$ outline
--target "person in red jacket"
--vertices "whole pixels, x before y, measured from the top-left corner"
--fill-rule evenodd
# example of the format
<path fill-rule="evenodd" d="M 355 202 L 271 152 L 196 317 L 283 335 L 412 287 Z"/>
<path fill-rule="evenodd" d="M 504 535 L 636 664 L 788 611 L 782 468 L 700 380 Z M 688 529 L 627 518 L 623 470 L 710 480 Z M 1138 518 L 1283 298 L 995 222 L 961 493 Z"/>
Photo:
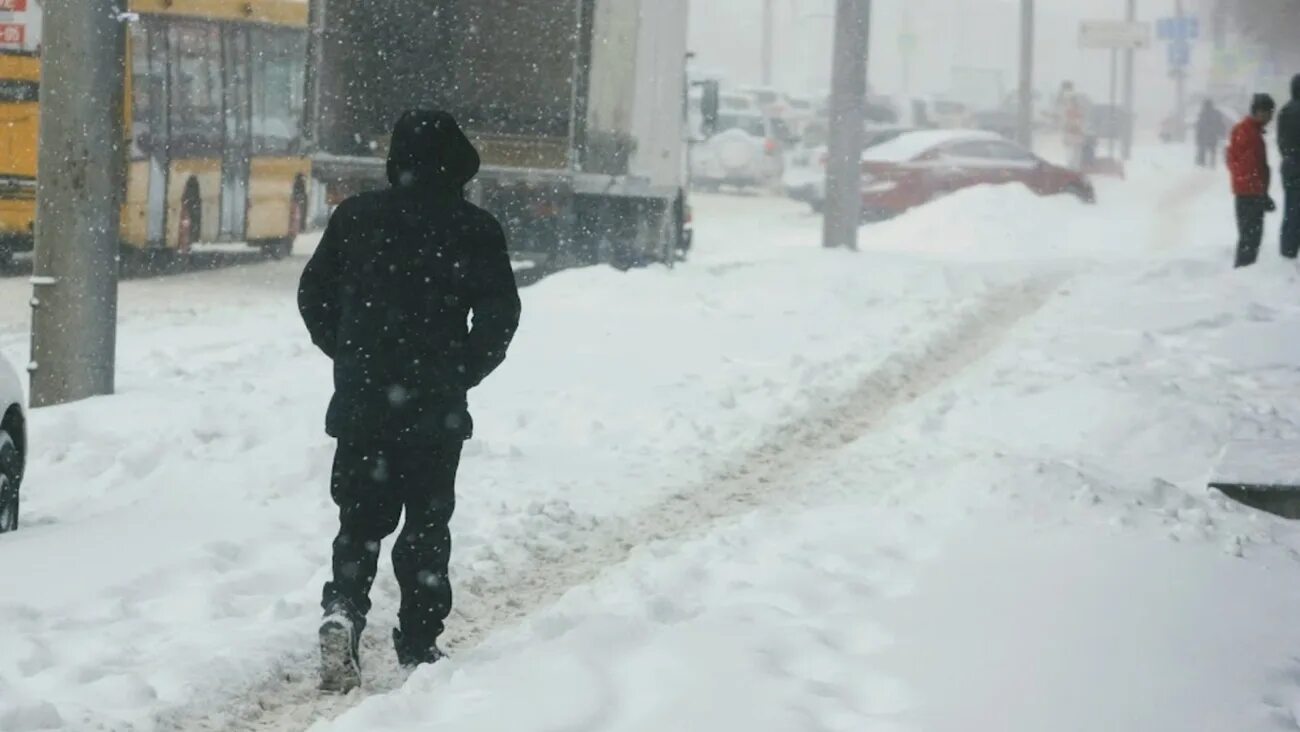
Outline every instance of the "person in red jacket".
<path fill-rule="evenodd" d="M 1234 127 L 1226 154 L 1226 162 L 1231 175 L 1233 192 L 1236 198 L 1236 211 L 1239 233 L 1235 267 L 1243 267 L 1255 263 L 1262 240 L 1265 215 L 1277 207 L 1269 195 L 1271 176 L 1263 133 L 1273 118 L 1276 107 L 1275 101 L 1268 94 L 1256 94 L 1252 102 L 1250 114 Z"/>

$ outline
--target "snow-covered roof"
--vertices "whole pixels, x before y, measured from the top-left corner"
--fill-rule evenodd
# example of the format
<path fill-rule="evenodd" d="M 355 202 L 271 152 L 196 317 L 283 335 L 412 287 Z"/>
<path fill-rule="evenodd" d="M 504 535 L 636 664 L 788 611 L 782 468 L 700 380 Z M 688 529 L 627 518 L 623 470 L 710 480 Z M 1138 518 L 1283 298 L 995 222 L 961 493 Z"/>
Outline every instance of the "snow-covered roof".
<path fill-rule="evenodd" d="M 869 148 L 863 157 L 863 161 L 876 162 L 906 162 L 912 160 L 939 145 L 962 140 L 975 140 L 1002 139 L 997 134 L 983 130 L 945 129 L 941 130 L 922 130 L 905 133 L 888 142 Z"/>

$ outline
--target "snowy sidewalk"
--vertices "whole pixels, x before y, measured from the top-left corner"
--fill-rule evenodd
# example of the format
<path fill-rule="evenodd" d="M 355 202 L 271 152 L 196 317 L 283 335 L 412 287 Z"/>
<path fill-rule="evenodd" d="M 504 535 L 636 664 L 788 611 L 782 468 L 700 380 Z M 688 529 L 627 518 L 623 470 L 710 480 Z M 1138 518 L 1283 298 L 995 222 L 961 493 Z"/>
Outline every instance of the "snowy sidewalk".
<path fill-rule="evenodd" d="M 1237 506 L 1205 490 L 1204 481 L 1229 436 L 1300 438 L 1300 308 L 1293 297 L 1300 280 L 1292 266 L 1272 260 L 1246 273 L 1228 269 L 1218 201 L 1198 194 L 1185 203 L 1189 239 L 1173 259 L 1095 261 L 980 360 L 896 405 L 837 448 L 780 475 L 773 502 L 686 543 L 658 542 L 635 550 L 629 561 L 448 664 L 421 671 L 399 692 L 373 698 L 314 732 L 595 729 L 622 732 L 662 729 L 1016 731 L 1284 730 L 1300 727 L 1300 628 L 1300 534 L 1291 525 Z"/>
<path fill-rule="evenodd" d="M 291 289 L 222 301 L 223 287 L 199 287 L 189 306 L 131 310 L 122 329 L 120 395 L 39 413 L 23 532 L 0 538 L 0 573 L 13 589 L 0 602 L 0 729 L 359 730 L 413 729 L 945 729 L 997 696 L 952 694 L 964 677 L 1042 683 L 1041 698 L 1059 699 L 1105 664 L 1079 663 L 1076 674 L 1015 675 L 1040 664 L 1055 624 L 1018 646 L 1015 626 L 972 621 L 1006 615 L 1002 602 L 1057 611 L 1046 579 L 1057 565 L 1108 580 L 1100 570 L 1126 555 L 1126 580 L 1081 582 L 1066 601 L 1169 581 L 1214 589 L 1240 564 L 1242 608 L 1263 607 L 1276 647 L 1233 636 L 1205 658 L 1237 679 L 1231 729 L 1272 729 L 1259 720 L 1288 710 L 1295 683 L 1254 683 L 1283 664 L 1290 638 L 1279 625 L 1294 614 L 1292 529 L 1206 496 L 1201 481 L 1226 436 L 1291 436 L 1297 404 L 1295 273 L 1271 261 L 1245 274 L 1226 271 L 1227 205 L 1200 181 L 1170 197 L 1168 175 L 1158 170 L 1103 187 L 1098 208 L 1012 189 L 973 189 L 864 232 L 862 255 L 820 251 L 816 220 L 788 202 L 706 196 L 696 206 L 701 251 L 679 270 L 565 272 L 527 290 L 521 335 L 506 368 L 472 399 L 480 432 L 467 449 L 454 532 L 457 609 L 448 631 L 456 660 L 421 672 L 404 686 L 386 645 L 397 589 L 382 567 L 367 645 L 367 695 L 322 699 L 313 691 L 314 626 L 333 519 L 325 485 L 331 446 L 320 432 L 329 372 L 296 323 Z M 1127 648 L 1158 667 L 1188 663 L 1170 647 L 1208 629 L 1212 607 L 1161 637 L 1110 602 L 1117 622 L 1144 629 L 1152 644 Z M 1081 653 L 1106 613 L 1072 615 L 1066 654 Z M 1167 686 L 1212 703 L 1218 670 Z M 997 705 L 1026 714 L 985 728 L 1034 729 L 1030 706 Z M 947 654 L 975 637 L 1010 655 Z M 1083 714 L 1060 729 L 1124 729 Z M 1164 613 L 1212 593 L 1167 593 Z M 1052 532 L 1055 551 L 1032 552 L 1036 532 Z M 22 342 L 0 344 L 21 363 Z"/>

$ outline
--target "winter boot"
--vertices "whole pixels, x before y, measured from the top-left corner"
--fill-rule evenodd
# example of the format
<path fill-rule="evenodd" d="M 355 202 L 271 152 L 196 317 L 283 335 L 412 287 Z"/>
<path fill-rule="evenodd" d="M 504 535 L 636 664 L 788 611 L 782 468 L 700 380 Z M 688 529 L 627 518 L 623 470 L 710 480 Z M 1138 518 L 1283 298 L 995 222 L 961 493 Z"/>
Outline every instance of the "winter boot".
<path fill-rule="evenodd" d="M 395 628 L 393 632 L 394 645 L 399 664 L 404 668 L 411 669 L 423 664 L 433 664 L 444 658 L 445 654 L 437 646 L 436 639 L 424 642 L 406 638 L 400 630 Z"/>
<path fill-rule="evenodd" d="M 326 615 L 319 629 L 320 659 L 320 691 L 330 693 L 346 694 L 361 685 L 359 654 L 359 626 L 347 613 L 335 611 Z"/>

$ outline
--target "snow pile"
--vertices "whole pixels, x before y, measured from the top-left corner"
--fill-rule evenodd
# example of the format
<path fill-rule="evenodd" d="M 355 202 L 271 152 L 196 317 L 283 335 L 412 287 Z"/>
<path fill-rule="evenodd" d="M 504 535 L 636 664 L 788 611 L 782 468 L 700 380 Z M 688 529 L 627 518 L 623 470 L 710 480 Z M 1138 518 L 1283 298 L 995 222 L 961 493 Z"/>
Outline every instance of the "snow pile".
<path fill-rule="evenodd" d="M 0 538 L 0 730 L 112 728 L 387 730 L 937 729 L 1278 729 L 1296 725 L 1300 691 L 1294 666 L 1300 542 L 1292 528 L 1209 495 L 1203 483 L 1229 437 L 1300 439 L 1296 271 L 1268 257 L 1252 271 L 1230 272 L 1231 208 L 1212 176 L 1171 177 L 1158 160 L 1101 185 L 1098 207 L 1006 187 L 969 190 L 865 230 L 861 255 L 820 251 L 817 220 L 790 203 L 756 198 L 697 198 L 699 255 L 677 271 L 569 271 L 525 291 L 525 321 L 511 361 L 473 400 L 479 433 L 467 450 L 454 533 L 457 604 L 448 633 L 455 659 L 405 678 L 393 668 L 386 640 L 397 589 L 383 566 L 365 653 L 371 698 L 320 699 L 311 691 L 313 637 L 334 512 L 325 490 L 331 447 L 319 430 L 329 383 L 326 362 L 309 348 L 293 309 L 292 278 L 248 291 L 160 282 L 129 285 L 123 299 L 189 294 L 165 307 L 126 309 L 120 395 L 38 413 L 23 532 Z M 17 335 L 0 344 L 19 363 L 25 348 Z"/>
<path fill-rule="evenodd" d="M 7 730 L 144 725 L 162 711 L 223 706 L 237 718 L 259 703 L 252 691 L 272 678 L 302 679 L 310 670 L 311 639 L 334 520 L 326 486 L 332 447 L 321 432 L 329 366 L 310 346 L 294 311 L 292 279 L 276 293 L 203 286 L 204 278 L 190 276 L 187 288 L 170 281 L 127 283 L 119 353 L 119 395 L 35 413 L 32 464 L 24 498 L 24 530 L 0 539 L 0 573 L 10 586 L 0 604 L 0 727 Z M 923 345 L 928 335 L 968 309 L 1003 275 L 990 271 L 952 271 L 913 261 L 871 262 L 774 237 L 720 244 L 748 247 L 757 261 L 618 274 L 602 268 L 564 273 L 525 291 L 526 318 L 510 362 L 472 400 L 480 430 L 466 452 L 455 531 L 455 576 L 467 614 L 453 634 L 474 637 L 488 610 L 512 599 L 501 578 L 528 574 L 538 562 L 559 560 L 594 533 L 616 537 L 629 516 L 701 480 L 723 462 L 771 439 L 777 426 L 819 409 L 892 353 Z M 376 586 L 375 653 L 381 653 L 397 590 L 385 577 Z M 25 341 L 16 333 L 3 348 L 14 361 L 25 362 Z"/>
<path fill-rule="evenodd" d="M 1161 222 L 1149 220 L 1119 258 L 1090 260 L 1042 309 L 1005 333 L 992 356 L 906 401 L 826 459 L 793 465 L 782 473 L 784 500 L 692 542 L 651 544 L 597 582 L 570 592 L 554 606 L 449 663 L 420 672 L 399 692 L 370 699 L 319 732 L 589 728 L 615 731 L 707 728 L 891 730 L 1293 729 L 1300 721 L 1300 691 L 1293 651 L 1300 639 L 1292 620 L 1300 609 L 1300 535 L 1285 523 L 1240 507 L 1205 489 L 1205 481 L 1230 437 L 1300 440 L 1300 349 L 1291 335 L 1300 323 L 1295 267 L 1269 259 L 1252 271 L 1232 272 L 1220 225 L 1190 231 L 1186 245 L 1163 239 Z M 1212 192 L 1185 194 L 1174 188 L 1170 213 L 1195 220 L 1226 209 Z M 1176 184 L 1197 192 L 1202 180 Z"/>

